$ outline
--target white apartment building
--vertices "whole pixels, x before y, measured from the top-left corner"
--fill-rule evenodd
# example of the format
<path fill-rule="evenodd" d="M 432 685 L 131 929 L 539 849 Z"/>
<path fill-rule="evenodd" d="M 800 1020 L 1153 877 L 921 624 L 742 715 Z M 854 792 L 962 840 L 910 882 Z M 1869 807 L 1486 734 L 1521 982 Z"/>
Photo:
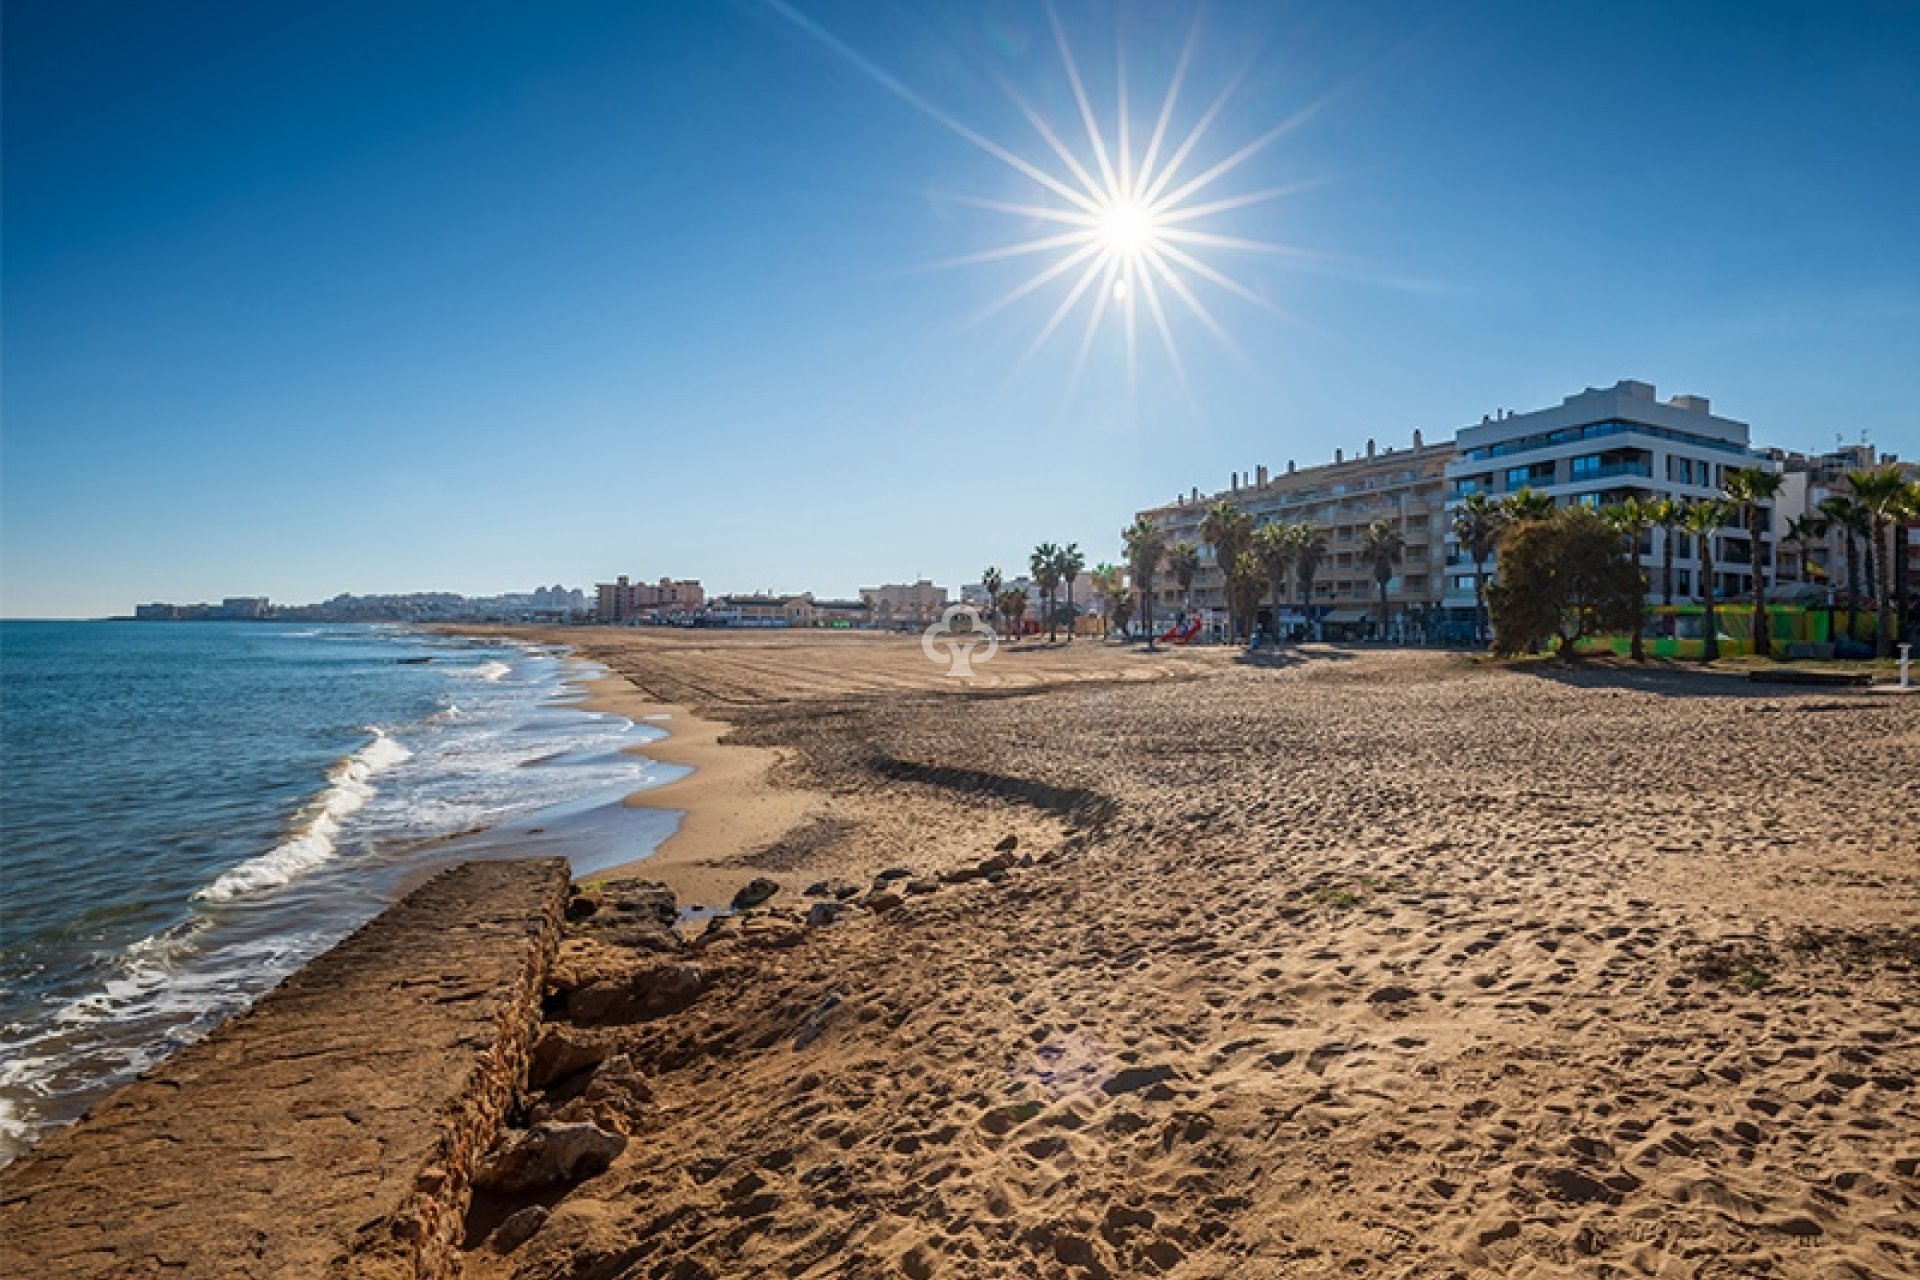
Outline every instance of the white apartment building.
<path fill-rule="evenodd" d="M 1502 498 L 1525 487 L 1551 497 L 1560 505 L 1582 504 L 1597 507 L 1635 495 L 1644 501 L 1667 497 L 1689 500 L 1721 497 L 1727 474 L 1749 466 L 1779 470 L 1780 463 L 1750 447 L 1748 424 L 1712 414 L 1707 398 L 1682 394 L 1661 402 L 1651 384 L 1627 380 L 1605 389 L 1589 388 L 1546 410 L 1493 415 L 1457 433 L 1454 458 L 1446 467 L 1449 509 L 1475 491 Z M 1714 537 L 1715 596 L 1732 599 L 1750 592 L 1755 556 L 1745 529 L 1729 527 Z M 1675 600 L 1700 599 L 1708 585 L 1700 581 L 1700 562 L 1691 536 L 1675 531 Z M 1474 565 L 1449 535 L 1445 600 L 1449 607 L 1472 607 L 1474 600 Z M 1665 533 L 1656 529 L 1643 547 L 1653 593 L 1660 593 Z M 1778 535 L 1766 534 L 1758 557 L 1772 582 L 1772 550 Z"/>

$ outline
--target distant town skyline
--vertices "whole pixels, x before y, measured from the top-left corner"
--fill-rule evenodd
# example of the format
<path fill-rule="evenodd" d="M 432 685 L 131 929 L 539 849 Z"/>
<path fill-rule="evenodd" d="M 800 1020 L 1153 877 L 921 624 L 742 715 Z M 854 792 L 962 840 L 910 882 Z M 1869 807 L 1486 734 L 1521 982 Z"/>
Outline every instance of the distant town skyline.
<path fill-rule="evenodd" d="M 524 583 L 696 574 L 716 593 L 773 587 L 847 597 L 876 582 L 970 583 L 989 562 L 1018 573 L 1033 543 L 1078 541 L 1091 560 L 1113 559 L 1130 513 L 1245 470 L 1454 433 L 1498 408 L 1532 410 L 1625 378 L 1708 397 L 1763 444 L 1814 453 L 1861 440 L 1912 458 L 1920 433 L 1907 388 L 1920 321 L 1920 72 L 1920 4 L 1424 5 L 1213 5 L 1196 32 L 1184 10 L 1087 3 L 992 3 L 919 10 L 829 0 L 545 12 L 514 5 L 145 7 L 23 0 L 4 11 L 4 280 L 0 282 L 0 612 L 10 617 L 123 615 L 140 601 L 447 591 L 488 596 Z M 979 140 L 1048 171 L 1102 173 L 1086 117 L 1117 147 L 1123 65 L 1132 160 L 1143 160 L 1177 74 L 1168 138 L 1199 134 L 1185 173 L 1236 164 L 1210 199 L 1286 193 L 1221 211 L 1207 233 L 1288 252 L 1210 244 L 1206 256 L 1245 292 L 1190 276 L 1222 339 L 1166 291 L 1179 369 L 1143 308 L 1132 352 L 1119 325 L 1080 330 L 1094 298 L 1146 306 L 1144 288 L 1097 277 L 1051 342 L 1031 349 L 1081 275 L 1076 265 L 994 311 L 1051 259 L 996 253 L 1081 225 L 1008 209 L 1065 202 Z M 1095 218 L 1109 246 L 1141 242 L 1130 211 Z"/>

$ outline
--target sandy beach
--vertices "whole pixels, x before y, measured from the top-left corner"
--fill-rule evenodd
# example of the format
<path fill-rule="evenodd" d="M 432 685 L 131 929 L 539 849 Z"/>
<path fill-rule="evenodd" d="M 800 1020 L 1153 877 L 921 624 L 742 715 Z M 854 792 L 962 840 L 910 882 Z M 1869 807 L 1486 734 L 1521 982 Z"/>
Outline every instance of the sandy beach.
<path fill-rule="evenodd" d="M 628 1136 L 612 1167 L 560 1192 L 477 1207 L 463 1264 L 469 1277 L 677 1276 L 1906 1276 L 1920 1271 L 1920 842 L 1914 834 L 1920 702 L 1845 691 L 1785 691 L 1702 674 L 1484 665 L 1459 655 L 1310 649 L 1261 662 L 1220 649 L 1153 654 L 1090 643 L 1006 649 L 969 685 L 946 679 L 909 638 L 579 630 L 543 634 L 612 669 L 600 704 L 665 720 L 675 738 L 648 753 L 697 765 L 693 778 L 645 798 L 690 813 L 682 834 L 632 871 L 706 904 L 759 876 L 779 885 L 770 901 L 687 942 L 625 948 L 583 902 L 579 936 L 562 947 L 545 1039 L 592 1066 L 528 1099 L 531 1115 L 593 1113 Z M 621 1017 L 572 994 L 613 982 L 675 996 Z"/>

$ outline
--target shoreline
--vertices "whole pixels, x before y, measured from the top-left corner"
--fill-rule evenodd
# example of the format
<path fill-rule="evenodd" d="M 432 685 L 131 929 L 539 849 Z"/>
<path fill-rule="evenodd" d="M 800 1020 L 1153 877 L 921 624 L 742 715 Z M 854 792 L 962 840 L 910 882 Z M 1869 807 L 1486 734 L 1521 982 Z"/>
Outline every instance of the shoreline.
<path fill-rule="evenodd" d="M 587 712 L 618 715 L 666 733 L 662 739 L 625 748 L 626 753 L 693 770 L 685 777 L 627 793 L 620 802 L 627 807 L 679 813 L 677 828 L 645 855 L 575 878 L 579 881 L 643 877 L 667 884 L 686 908 L 723 906 L 749 874 L 736 863 L 825 811 L 824 799 L 815 793 L 777 786 L 768 775 L 787 758 L 781 750 L 722 741 L 733 727 L 722 720 L 703 717 L 683 705 L 656 702 L 602 659 L 582 653 L 578 645 L 568 645 L 567 660 L 595 665 L 598 674 L 575 682 L 584 695 L 578 707 Z"/>

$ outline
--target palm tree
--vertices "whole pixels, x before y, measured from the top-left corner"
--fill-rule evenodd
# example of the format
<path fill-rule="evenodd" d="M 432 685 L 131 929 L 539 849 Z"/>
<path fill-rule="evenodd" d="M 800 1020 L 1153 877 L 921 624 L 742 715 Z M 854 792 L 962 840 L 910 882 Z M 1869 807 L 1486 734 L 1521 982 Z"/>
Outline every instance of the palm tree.
<path fill-rule="evenodd" d="M 1230 578 L 1238 566 L 1241 555 L 1248 550 L 1253 532 L 1252 518 L 1245 512 L 1225 499 L 1214 503 L 1203 518 L 1199 527 L 1200 537 L 1213 548 L 1215 563 L 1225 577 Z M 1237 612 L 1228 599 L 1229 632 L 1237 637 L 1239 632 Z"/>
<path fill-rule="evenodd" d="M 1894 509 L 1894 565 L 1897 607 L 1894 641 L 1908 634 L 1913 620 L 1910 577 L 1911 541 L 1909 529 L 1920 524 L 1920 479 L 1907 484 Z"/>
<path fill-rule="evenodd" d="M 1017 640 L 1021 632 L 1021 624 L 1025 614 L 1028 602 L 1027 592 L 1020 588 L 1012 588 L 1001 593 L 996 602 L 996 610 L 1006 618 L 1013 636 Z"/>
<path fill-rule="evenodd" d="M 1507 518 L 1502 506 L 1484 493 L 1476 492 L 1468 495 L 1454 512 L 1451 523 L 1451 531 L 1457 543 L 1474 563 L 1478 634 L 1484 642 L 1488 627 L 1487 605 L 1485 597 L 1486 563 L 1491 557 Z"/>
<path fill-rule="evenodd" d="M 1652 502 L 1647 510 L 1650 521 L 1662 530 L 1662 603 L 1670 608 L 1673 604 L 1674 558 L 1674 545 L 1678 531 L 1683 524 L 1687 505 L 1684 499 L 1662 497 Z"/>
<path fill-rule="evenodd" d="M 1140 606 L 1150 652 L 1155 648 L 1152 605 L 1155 576 L 1165 552 L 1164 534 L 1158 525 L 1142 516 L 1122 532 L 1122 536 L 1134 588 L 1139 592 Z"/>
<path fill-rule="evenodd" d="M 1066 588 L 1066 612 L 1069 625 L 1069 643 L 1072 639 L 1074 630 L 1073 591 L 1075 580 L 1086 569 L 1086 560 L 1076 543 L 1068 543 L 1059 554 L 1057 566 Z"/>
<path fill-rule="evenodd" d="M 1237 555 L 1227 576 L 1226 596 L 1230 617 L 1248 620 L 1247 632 L 1251 632 L 1251 619 L 1256 615 L 1265 580 L 1262 564 L 1253 551 L 1242 551 Z"/>
<path fill-rule="evenodd" d="M 1030 556 L 1030 577 L 1042 594 L 1050 642 L 1058 639 L 1054 603 L 1061 578 L 1061 549 L 1048 541 L 1036 547 Z"/>
<path fill-rule="evenodd" d="M 1763 506 L 1779 494 L 1784 478 L 1779 474 L 1756 466 L 1737 469 L 1725 477 L 1724 489 L 1733 512 L 1745 524 L 1750 540 L 1754 606 L 1753 631 L 1755 655 L 1765 657 L 1771 656 L 1771 631 L 1767 608 L 1764 557 L 1763 529 L 1766 513 Z"/>
<path fill-rule="evenodd" d="M 1326 536 L 1324 531 L 1310 524 L 1301 523 L 1291 526 L 1291 536 L 1295 546 L 1294 566 L 1304 612 L 1310 615 L 1315 577 L 1327 554 Z"/>
<path fill-rule="evenodd" d="M 1252 551 L 1257 559 L 1266 578 L 1272 599 L 1274 630 L 1276 641 L 1279 634 L 1279 616 L 1296 554 L 1294 541 L 1288 525 L 1281 523 L 1267 523 L 1255 532 L 1252 542 Z"/>
<path fill-rule="evenodd" d="M 1811 511 L 1803 516 L 1789 519 L 1785 539 L 1791 541 L 1799 548 L 1801 562 L 1800 579 L 1803 584 L 1810 581 L 1813 566 L 1812 549 L 1828 535 L 1831 521 L 1816 511 Z"/>
<path fill-rule="evenodd" d="M 1107 638 L 1118 603 L 1125 595 L 1124 577 L 1121 569 L 1114 565 L 1104 562 L 1095 566 L 1089 575 L 1090 589 L 1101 604 L 1102 628 L 1102 639 Z"/>
<path fill-rule="evenodd" d="M 1365 531 L 1359 550 L 1359 557 L 1371 565 L 1379 591 L 1381 640 L 1385 640 L 1389 624 L 1390 609 L 1388 588 L 1396 567 L 1402 559 L 1405 547 L 1404 536 L 1393 521 L 1384 519 L 1371 523 Z"/>
<path fill-rule="evenodd" d="M 1847 495 L 1834 495 L 1820 502 L 1820 511 L 1843 535 L 1847 580 L 1847 623 L 1845 634 L 1849 640 L 1857 640 L 1857 622 L 1861 583 L 1859 548 L 1861 539 L 1871 533 L 1870 515 L 1856 502 Z"/>
<path fill-rule="evenodd" d="M 1893 652 L 1893 612 L 1894 582 L 1888 535 L 1890 526 L 1900 528 L 1903 524 L 1896 516 L 1904 507 L 1906 483 L 1898 467 L 1891 465 L 1875 469 L 1851 471 L 1846 475 L 1856 501 L 1870 516 L 1873 557 L 1878 567 L 1876 605 L 1876 656 L 1891 657 Z"/>
<path fill-rule="evenodd" d="M 981 587 L 986 599 L 989 624 L 997 619 L 999 597 L 1004 585 L 1002 573 L 997 566 L 989 566 L 981 573 Z"/>
<path fill-rule="evenodd" d="M 1629 496 L 1621 502 L 1609 505 L 1602 510 L 1602 516 L 1625 538 L 1638 589 L 1635 599 L 1634 627 L 1630 641 L 1630 655 L 1635 662 L 1645 662 L 1643 637 L 1646 607 L 1645 600 L 1647 585 L 1642 569 L 1640 555 L 1640 541 L 1653 525 L 1651 508 L 1655 504 L 1643 503 L 1637 497 Z"/>
<path fill-rule="evenodd" d="M 1725 503 L 1717 499 L 1706 499 L 1689 504 L 1683 527 L 1698 540 L 1702 592 L 1705 608 L 1705 636 L 1704 661 L 1716 661 L 1720 656 L 1713 584 L 1712 535 L 1725 523 L 1727 515 Z"/>
<path fill-rule="evenodd" d="M 1513 522 L 1548 519 L 1553 513 L 1556 504 L 1551 496 L 1537 492 L 1529 487 L 1524 486 L 1510 494 L 1502 501 L 1501 507 L 1508 521 Z"/>
<path fill-rule="evenodd" d="M 1191 588 L 1200 566 L 1198 550 L 1190 543 L 1180 542 L 1165 551 L 1167 566 L 1181 590 L 1184 609 L 1189 614 L 1192 610 Z"/>

